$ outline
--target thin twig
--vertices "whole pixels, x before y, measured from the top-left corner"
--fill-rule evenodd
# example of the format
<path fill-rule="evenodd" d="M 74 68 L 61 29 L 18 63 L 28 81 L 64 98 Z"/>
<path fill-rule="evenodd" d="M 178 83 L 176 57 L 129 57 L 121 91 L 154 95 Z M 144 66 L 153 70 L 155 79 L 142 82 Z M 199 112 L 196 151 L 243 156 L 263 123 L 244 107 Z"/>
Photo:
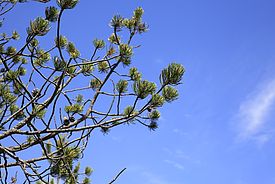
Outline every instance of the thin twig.
<path fill-rule="evenodd" d="M 119 177 L 126 169 L 127 168 L 123 168 L 115 177 L 111 182 L 108 183 L 111 184 L 115 182 Z"/>

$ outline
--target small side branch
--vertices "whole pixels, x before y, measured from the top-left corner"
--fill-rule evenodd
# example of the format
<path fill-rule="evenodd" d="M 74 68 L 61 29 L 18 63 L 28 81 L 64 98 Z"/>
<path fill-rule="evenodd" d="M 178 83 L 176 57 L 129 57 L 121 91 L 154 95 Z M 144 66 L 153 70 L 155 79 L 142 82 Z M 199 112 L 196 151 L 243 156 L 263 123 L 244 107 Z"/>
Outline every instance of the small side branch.
<path fill-rule="evenodd" d="M 121 170 L 111 182 L 108 183 L 111 184 L 115 182 L 119 177 L 126 169 L 127 168 L 125 168 Z"/>

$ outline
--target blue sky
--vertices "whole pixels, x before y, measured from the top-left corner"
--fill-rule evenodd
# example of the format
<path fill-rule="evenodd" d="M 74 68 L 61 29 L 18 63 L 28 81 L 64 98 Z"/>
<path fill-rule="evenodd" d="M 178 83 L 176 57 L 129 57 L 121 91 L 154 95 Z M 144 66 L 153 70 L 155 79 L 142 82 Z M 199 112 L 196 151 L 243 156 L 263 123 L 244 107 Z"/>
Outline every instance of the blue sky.
<path fill-rule="evenodd" d="M 141 126 L 123 126 L 114 129 L 107 135 L 102 135 L 101 131 L 95 133 L 85 154 L 83 164 L 91 165 L 94 170 L 92 177 L 93 183 L 108 183 L 122 168 L 127 167 L 127 171 L 116 182 L 122 184 L 204 184 L 275 184 L 275 137 L 275 22 L 275 1 L 269 0 L 178 0 L 164 1 L 151 1 L 133 0 L 127 3 L 121 0 L 111 1 L 89 1 L 82 0 L 75 9 L 65 12 L 62 31 L 70 40 L 74 41 L 83 54 L 88 54 L 87 45 L 91 45 L 93 38 L 107 38 L 110 32 L 108 25 L 110 18 L 115 14 L 120 13 L 123 17 L 131 16 L 132 11 L 140 5 L 145 9 L 144 19 L 149 25 L 150 32 L 136 38 L 136 42 L 142 45 L 135 53 L 133 65 L 137 66 L 143 73 L 144 77 L 158 82 L 159 71 L 173 61 L 183 64 L 186 69 L 183 85 L 179 86 L 180 98 L 172 104 L 168 104 L 160 110 L 162 114 L 157 131 L 151 132 Z M 39 15 L 43 15 L 43 6 L 36 3 L 28 3 L 17 7 L 6 21 L 11 25 L 2 28 L 6 30 L 18 29 L 22 33 L 28 25 L 30 20 Z"/>

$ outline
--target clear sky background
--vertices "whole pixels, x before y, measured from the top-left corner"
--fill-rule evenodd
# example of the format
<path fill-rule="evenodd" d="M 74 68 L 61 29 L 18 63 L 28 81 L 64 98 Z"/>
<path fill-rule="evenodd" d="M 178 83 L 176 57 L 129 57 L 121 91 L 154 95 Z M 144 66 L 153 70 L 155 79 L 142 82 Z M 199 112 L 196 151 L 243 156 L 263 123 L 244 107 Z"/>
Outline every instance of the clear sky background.
<path fill-rule="evenodd" d="M 150 31 L 141 36 L 136 37 L 136 41 L 142 45 L 135 53 L 133 65 L 137 66 L 143 73 L 144 77 L 157 82 L 161 69 L 173 61 L 183 64 L 186 69 L 183 85 L 179 86 L 180 98 L 175 103 L 168 104 L 161 109 L 162 116 L 157 131 L 151 132 L 140 126 L 123 126 L 113 129 L 109 134 L 104 136 L 101 132 L 96 132 L 93 137 L 82 161 L 84 165 L 91 165 L 94 170 L 92 178 L 93 183 L 102 184 L 111 180 L 125 166 L 127 170 L 116 183 L 123 184 L 261 184 L 275 184 L 275 178 L 275 67 L 275 0 L 186 0 L 154 1 L 135 0 L 127 1 L 119 0 L 113 1 L 105 0 L 99 1 L 81 0 L 75 9 L 66 11 L 62 22 L 62 33 L 75 43 L 83 55 L 88 54 L 87 47 L 91 47 L 93 38 L 107 38 L 111 31 L 108 24 L 112 16 L 119 13 L 123 16 L 128 17 L 132 15 L 132 11 L 140 5 L 145 9 L 144 19 L 149 25 Z M 43 6 L 37 3 L 29 3 L 16 7 L 5 20 L 10 24 L 0 28 L 8 31 L 16 28 L 20 33 L 24 32 L 30 20 L 44 12 Z"/>

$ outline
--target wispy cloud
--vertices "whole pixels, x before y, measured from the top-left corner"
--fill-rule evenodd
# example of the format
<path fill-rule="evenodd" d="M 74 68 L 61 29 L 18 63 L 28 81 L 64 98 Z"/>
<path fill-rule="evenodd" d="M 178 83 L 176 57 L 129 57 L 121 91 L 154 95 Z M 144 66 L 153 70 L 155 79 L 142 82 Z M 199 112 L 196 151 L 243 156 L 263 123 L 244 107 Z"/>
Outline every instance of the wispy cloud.
<path fill-rule="evenodd" d="M 164 64 L 166 62 L 162 59 L 158 58 L 159 59 L 155 59 L 155 63 L 160 64 Z"/>
<path fill-rule="evenodd" d="M 178 184 L 180 183 L 171 182 L 173 181 L 168 181 L 163 178 L 160 176 L 156 175 L 151 172 L 143 172 L 142 175 L 144 177 L 145 181 L 146 184 Z M 182 182 L 181 184 L 183 184 Z"/>
<path fill-rule="evenodd" d="M 117 136 L 111 136 L 111 139 L 116 142 L 121 142 L 122 138 Z"/>
<path fill-rule="evenodd" d="M 241 103 L 237 119 L 238 117 L 239 131 L 239 138 L 244 139 L 254 139 L 262 143 L 266 142 L 271 137 L 264 133 L 261 132 L 271 113 L 270 113 L 275 103 L 275 79 L 274 79 L 262 85 L 260 89 L 258 89 L 251 93 L 247 99 Z"/>
<path fill-rule="evenodd" d="M 170 160 L 165 160 L 163 161 L 170 165 L 176 168 L 176 169 L 183 170 L 184 170 L 184 166 L 181 164 L 177 162 Z"/>
<path fill-rule="evenodd" d="M 171 148 L 164 147 L 163 150 L 164 152 L 168 153 L 171 158 L 172 155 L 175 159 L 176 158 L 182 159 L 189 160 L 191 159 L 189 155 L 186 155 L 183 151 L 179 149 L 175 150 L 169 149 Z"/>
<path fill-rule="evenodd" d="M 138 176 L 136 176 L 136 180 L 137 179 L 140 181 L 137 183 L 150 184 L 184 184 L 183 182 L 179 182 L 176 180 L 179 180 L 177 177 L 175 182 L 175 178 L 167 178 L 162 174 L 158 173 L 158 174 L 149 169 L 144 167 L 145 166 L 137 165 L 133 165 L 127 168 L 128 172 L 130 172 L 134 175 L 138 174 Z"/>

